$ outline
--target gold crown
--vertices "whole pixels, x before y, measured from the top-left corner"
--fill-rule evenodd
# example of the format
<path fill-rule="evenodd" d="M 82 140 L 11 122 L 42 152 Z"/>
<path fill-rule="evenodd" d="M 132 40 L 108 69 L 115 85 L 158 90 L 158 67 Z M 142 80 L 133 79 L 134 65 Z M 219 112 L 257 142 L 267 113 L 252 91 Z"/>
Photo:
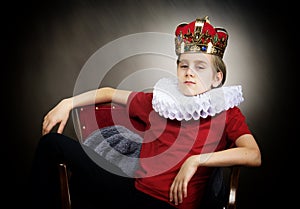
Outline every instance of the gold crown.
<path fill-rule="evenodd" d="M 223 28 L 217 27 L 213 27 L 210 23 L 208 16 L 203 17 L 205 18 L 199 18 L 194 21 L 190 23 L 182 23 L 177 26 L 175 33 L 176 36 L 175 41 L 175 49 L 177 56 L 181 53 L 188 52 L 201 52 L 215 55 L 220 56 L 222 59 L 226 48 L 228 39 L 228 35 L 227 31 Z"/>

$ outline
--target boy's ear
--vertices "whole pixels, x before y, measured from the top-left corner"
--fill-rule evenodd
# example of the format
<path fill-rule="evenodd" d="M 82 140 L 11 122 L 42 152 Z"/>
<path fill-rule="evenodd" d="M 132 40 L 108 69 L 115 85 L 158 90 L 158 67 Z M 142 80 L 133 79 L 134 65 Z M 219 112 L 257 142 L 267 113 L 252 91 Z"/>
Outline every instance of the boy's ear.
<path fill-rule="evenodd" d="M 213 87 L 217 87 L 221 85 L 223 78 L 223 73 L 220 71 L 216 73 L 215 76 L 214 80 Z"/>

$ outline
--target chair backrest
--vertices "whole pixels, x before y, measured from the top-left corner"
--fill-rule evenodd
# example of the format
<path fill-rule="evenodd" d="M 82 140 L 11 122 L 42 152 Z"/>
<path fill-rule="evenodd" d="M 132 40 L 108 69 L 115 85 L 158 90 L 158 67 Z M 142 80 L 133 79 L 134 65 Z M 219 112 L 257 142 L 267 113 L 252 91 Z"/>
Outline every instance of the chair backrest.
<path fill-rule="evenodd" d="M 137 118 L 129 118 L 126 112 L 126 108 L 122 105 L 111 103 L 106 103 L 104 104 L 89 105 L 80 107 L 74 109 L 72 113 L 73 115 L 74 127 L 77 135 L 80 140 L 84 140 L 94 131 L 100 128 L 113 125 L 122 125 L 135 132 L 139 132 L 140 135 L 143 135 L 143 126 Z"/>

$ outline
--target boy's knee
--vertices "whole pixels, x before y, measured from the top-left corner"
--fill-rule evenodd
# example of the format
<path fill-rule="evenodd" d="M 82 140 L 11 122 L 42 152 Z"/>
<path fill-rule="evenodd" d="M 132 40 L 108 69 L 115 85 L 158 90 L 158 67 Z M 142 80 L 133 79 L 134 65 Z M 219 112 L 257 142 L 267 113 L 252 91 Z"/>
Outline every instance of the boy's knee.
<path fill-rule="evenodd" d="M 46 134 L 41 137 L 40 141 L 39 146 L 48 146 L 52 145 L 52 146 L 57 144 L 60 139 L 61 141 L 62 136 L 61 134 L 53 132 Z"/>

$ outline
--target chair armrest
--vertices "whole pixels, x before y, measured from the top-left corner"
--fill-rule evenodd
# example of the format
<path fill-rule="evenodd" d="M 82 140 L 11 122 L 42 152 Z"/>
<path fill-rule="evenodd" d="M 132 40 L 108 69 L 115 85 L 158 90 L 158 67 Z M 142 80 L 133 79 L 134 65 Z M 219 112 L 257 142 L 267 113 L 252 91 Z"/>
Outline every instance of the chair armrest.
<path fill-rule="evenodd" d="M 241 167 L 239 166 L 233 166 L 229 169 L 231 169 L 230 173 L 229 186 L 229 193 L 227 209 L 236 209 L 236 198 L 238 186 L 239 181 L 240 171 Z"/>
<path fill-rule="evenodd" d="M 61 209 L 71 209 L 71 202 L 69 190 L 69 183 L 68 185 L 69 178 L 67 169 L 66 164 L 62 163 L 61 162 L 58 166 L 59 172 L 60 185 L 61 197 Z"/>

